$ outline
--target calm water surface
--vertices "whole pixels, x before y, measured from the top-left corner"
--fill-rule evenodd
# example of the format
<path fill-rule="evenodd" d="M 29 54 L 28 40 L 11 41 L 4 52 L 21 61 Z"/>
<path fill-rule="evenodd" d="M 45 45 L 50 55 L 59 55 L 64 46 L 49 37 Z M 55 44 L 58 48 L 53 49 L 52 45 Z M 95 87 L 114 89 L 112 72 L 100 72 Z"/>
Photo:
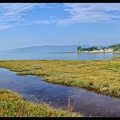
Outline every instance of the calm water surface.
<path fill-rule="evenodd" d="M 17 77 L 16 72 L 12 72 L 6 69 L 2 68 L 0 68 L 0 88 L 7 89 L 9 89 L 22 95 L 26 100 L 33 101 L 37 103 L 43 102 L 43 101 L 50 104 L 54 107 L 57 108 L 66 109 L 67 102 L 70 95 L 71 100 L 71 104 L 74 105 L 74 111 L 82 113 L 85 115 L 99 116 L 106 117 L 120 117 L 120 99 L 118 98 L 114 98 L 103 95 L 97 94 L 93 92 L 87 91 L 79 88 L 62 86 L 63 85 L 57 85 L 42 81 L 42 79 L 41 78 L 29 75 L 30 76 L 18 76 Z"/>
<path fill-rule="evenodd" d="M 54 59 L 65 60 L 107 60 L 111 59 L 116 56 L 120 56 L 120 54 L 106 53 L 78 53 L 80 54 L 74 53 L 41 53 L 35 52 L 37 53 L 33 52 L 35 53 L 8 53 L 10 54 L 6 53 L 0 53 L 0 60 L 36 60 L 45 59 L 50 60 Z"/>

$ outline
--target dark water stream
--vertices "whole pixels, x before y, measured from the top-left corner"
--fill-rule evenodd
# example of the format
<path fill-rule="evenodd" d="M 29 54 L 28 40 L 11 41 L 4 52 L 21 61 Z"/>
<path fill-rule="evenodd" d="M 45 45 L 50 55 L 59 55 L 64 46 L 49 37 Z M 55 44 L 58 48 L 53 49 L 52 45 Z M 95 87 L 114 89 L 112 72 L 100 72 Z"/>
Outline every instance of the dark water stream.
<path fill-rule="evenodd" d="M 87 116 L 91 115 L 92 116 L 111 117 L 120 117 L 120 98 L 114 98 L 104 95 L 99 94 L 79 88 L 62 86 L 63 85 L 57 85 L 42 81 L 42 79 L 41 78 L 29 75 L 25 76 L 18 76 L 17 77 L 16 72 L 12 72 L 6 69 L 2 68 L 0 68 L 0 88 L 7 89 L 9 89 L 22 95 L 26 100 L 33 101 L 39 103 L 44 101 L 44 102 L 48 103 L 53 106 L 53 107 L 62 109 L 66 109 L 66 108 L 69 96 L 71 100 L 71 103 L 74 107 L 74 111 L 77 112 L 79 112 Z"/>

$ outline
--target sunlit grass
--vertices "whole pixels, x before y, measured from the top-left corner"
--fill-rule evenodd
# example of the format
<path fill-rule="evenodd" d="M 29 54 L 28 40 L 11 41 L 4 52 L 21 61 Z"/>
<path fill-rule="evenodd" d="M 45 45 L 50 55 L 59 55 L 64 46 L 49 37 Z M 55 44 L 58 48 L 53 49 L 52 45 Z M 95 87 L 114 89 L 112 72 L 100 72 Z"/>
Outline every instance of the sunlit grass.
<path fill-rule="evenodd" d="M 88 61 L 68 60 L 20 60 L 0 61 L 0 67 L 7 68 L 13 71 L 19 72 L 17 73 L 20 75 L 33 75 L 42 77 L 45 81 L 57 84 L 60 84 L 70 86 L 81 87 L 89 90 L 93 90 L 99 93 L 100 93 L 116 97 L 120 97 L 120 60 L 118 59 L 114 59 L 112 60 L 108 60 L 104 61 L 98 60 Z"/>
<path fill-rule="evenodd" d="M 120 56 L 114 56 L 113 59 L 118 60 L 120 60 Z"/>
<path fill-rule="evenodd" d="M 52 107 L 45 103 L 37 104 L 36 104 L 32 102 L 28 102 L 22 99 L 22 96 L 19 95 L 15 93 L 8 90 L 4 90 L 0 89 L 0 117 L 83 117 L 83 115 L 76 113 L 71 112 L 73 111 L 68 111 L 57 109 L 52 108 Z"/>

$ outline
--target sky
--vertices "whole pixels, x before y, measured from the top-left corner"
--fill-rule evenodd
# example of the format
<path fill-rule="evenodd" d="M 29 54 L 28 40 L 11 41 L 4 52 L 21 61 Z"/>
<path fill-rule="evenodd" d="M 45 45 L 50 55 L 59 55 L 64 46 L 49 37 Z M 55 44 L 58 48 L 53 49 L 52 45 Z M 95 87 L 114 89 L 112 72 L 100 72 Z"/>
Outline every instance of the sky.
<path fill-rule="evenodd" d="M 30 46 L 53 45 L 109 45 L 116 44 L 120 43 L 120 3 L 0 3 L 0 50 L 4 50 Z"/>

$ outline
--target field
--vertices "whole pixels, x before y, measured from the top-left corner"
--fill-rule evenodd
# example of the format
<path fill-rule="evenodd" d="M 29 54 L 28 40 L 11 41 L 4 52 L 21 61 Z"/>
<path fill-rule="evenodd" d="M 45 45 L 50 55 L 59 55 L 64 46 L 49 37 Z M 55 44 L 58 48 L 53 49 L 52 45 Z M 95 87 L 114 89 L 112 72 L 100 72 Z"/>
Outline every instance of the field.
<path fill-rule="evenodd" d="M 103 61 L 99 60 L 88 61 L 68 60 L 14 60 L 4 61 L 0 61 L 0 67 L 10 69 L 10 70 L 18 72 L 17 74 L 20 75 L 33 75 L 41 77 L 45 81 L 50 82 L 55 84 L 59 84 L 63 85 L 72 86 L 84 88 L 88 90 L 92 90 L 98 93 L 109 95 L 109 96 L 120 97 L 120 62 L 119 57 L 116 59 Z"/>

